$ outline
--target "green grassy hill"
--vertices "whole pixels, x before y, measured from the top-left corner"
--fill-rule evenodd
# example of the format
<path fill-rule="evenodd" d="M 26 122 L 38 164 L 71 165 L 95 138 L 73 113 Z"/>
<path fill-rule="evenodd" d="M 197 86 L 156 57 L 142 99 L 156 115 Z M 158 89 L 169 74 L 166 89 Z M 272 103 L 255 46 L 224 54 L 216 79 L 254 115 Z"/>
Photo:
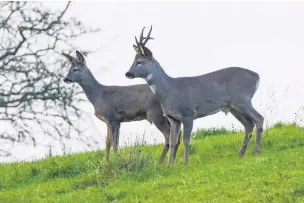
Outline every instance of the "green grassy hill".
<path fill-rule="evenodd" d="M 304 202 L 304 129 L 293 124 L 289 125 L 278 124 L 271 129 L 265 131 L 262 140 L 262 154 L 256 158 L 252 154 L 254 136 L 251 140 L 246 155 L 243 159 L 238 159 L 238 152 L 243 140 L 243 132 L 229 132 L 225 130 L 219 130 L 199 131 L 193 134 L 191 142 L 189 166 L 183 166 L 183 149 L 182 144 L 177 156 L 177 163 L 172 167 L 158 166 L 156 162 L 163 146 L 142 146 L 120 149 L 120 155 L 114 162 L 113 155 L 111 157 L 112 163 L 108 164 L 104 160 L 104 151 L 77 154 L 50 158 L 36 162 L 5 164 L 0 165 L 0 203 L 14 202 L 107 202 L 226 202 Z"/>

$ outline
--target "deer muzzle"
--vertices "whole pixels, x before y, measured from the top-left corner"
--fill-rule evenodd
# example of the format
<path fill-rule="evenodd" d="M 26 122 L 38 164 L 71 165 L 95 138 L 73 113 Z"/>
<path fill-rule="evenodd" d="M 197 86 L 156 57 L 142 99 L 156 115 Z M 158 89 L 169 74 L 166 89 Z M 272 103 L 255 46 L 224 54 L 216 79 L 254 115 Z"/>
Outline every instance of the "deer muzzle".
<path fill-rule="evenodd" d="M 135 78 L 135 74 L 130 72 L 128 72 L 124 75 L 128 78 L 131 79 Z"/>
<path fill-rule="evenodd" d="M 67 78 L 63 78 L 65 79 L 63 81 L 68 84 L 73 82 L 73 81 Z"/>

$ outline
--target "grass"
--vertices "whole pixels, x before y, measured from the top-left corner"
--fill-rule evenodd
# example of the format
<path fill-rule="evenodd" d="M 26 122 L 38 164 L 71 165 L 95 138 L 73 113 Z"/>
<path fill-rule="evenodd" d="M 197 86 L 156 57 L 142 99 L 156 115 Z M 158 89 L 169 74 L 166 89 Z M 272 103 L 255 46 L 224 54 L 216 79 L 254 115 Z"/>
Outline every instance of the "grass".
<path fill-rule="evenodd" d="M 115 159 L 111 155 L 111 163 L 105 163 L 104 158 L 104 151 L 84 153 L 48 158 L 37 162 L 4 164 L 0 165 L 0 202 L 8 203 L 29 202 L 108 202 L 226 202 L 304 202 L 304 129 L 292 124 L 279 123 L 272 128 L 265 131 L 262 140 L 262 152 L 260 156 L 254 157 L 252 153 L 254 136 L 251 141 L 244 159 L 239 159 L 237 155 L 243 139 L 243 132 L 236 132 L 219 129 L 201 130 L 194 133 L 191 141 L 189 166 L 183 166 L 183 145 L 178 152 L 176 164 L 169 168 L 163 165 L 159 166 L 156 163 L 163 146 L 139 146 L 120 149 L 119 157 Z"/>

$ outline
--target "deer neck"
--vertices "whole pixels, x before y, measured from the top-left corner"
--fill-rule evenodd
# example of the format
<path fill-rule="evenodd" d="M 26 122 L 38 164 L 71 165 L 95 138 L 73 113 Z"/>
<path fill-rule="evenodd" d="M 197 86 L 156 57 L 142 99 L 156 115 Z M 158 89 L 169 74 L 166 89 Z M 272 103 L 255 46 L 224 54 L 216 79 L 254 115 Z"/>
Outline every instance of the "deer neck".
<path fill-rule="evenodd" d="M 153 72 L 148 75 L 145 79 L 146 81 L 149 85 L 153 93 L 154 93 L 161 103 L 165 101 L 168 95 L 170 95 L 172 92 L 173 87 L 172 84 L 172 78 L 166 74 L 166 73 L 155 59 L 155 67 L 153 68 Z"/>
<path fill-rule="evenodd" d="M 95 78 L 89 69 L 86 69 L 87 72 L 84 78 L 79 82 L 78 82 L 80 86 L 81 86 L 87 97 L 90 102 L 94 105 L 98 98 L 101 94 L 101 92 L 104 86 L 99 83 Z"/>

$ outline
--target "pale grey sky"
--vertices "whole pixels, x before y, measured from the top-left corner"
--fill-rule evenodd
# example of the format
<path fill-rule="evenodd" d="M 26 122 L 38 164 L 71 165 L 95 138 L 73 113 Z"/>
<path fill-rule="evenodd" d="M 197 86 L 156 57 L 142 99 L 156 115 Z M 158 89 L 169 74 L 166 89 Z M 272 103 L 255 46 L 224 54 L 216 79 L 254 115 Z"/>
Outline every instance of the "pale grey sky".
<path fill-rule="evenodd" d="M 84 37 L 76 42 L 79 46 L 95 48 L 102 47 L 99 51 L 86 58 L 88 66 L 99 82 L 108 85 L 126 85 L 144 83 L 142 79 L 129 80 L 124 75 L 129 68 L 135 55 L 132 45 L 134 41 L 134 35 L 139 35 L 142 27 L 153 25 L 152 36 L 156 39 L 150 41 L 147 45 L 168 74 L 175 77 L 198 75 L 230 66 L 239 66 L 253 70 L 260 74 L 261 79 L 259 88 L 253 99 L 253 104 L 266 118 L 266 124 L 270 125 L 278 121 L 293 121 L 296 113 L 304 102 L 304 95 L 301 90 L 304 85 L 303 75 L 304 61 L 304 29 L 303 25 L 304 13 L 304 2 L 298 2 L 90 2 L 73 2 L 66 16 L 75 17 L 82 21 L 88 26 L 101 28 L 101 32 L 93 36 Z M 123 124 L 121 131 L 121 144 L 134 142 L 136 135 L 140 136 L 145 132 L 148 143 L 163 142 L 163 137 L 154 127 L 144 121 Z M 226 116 L 222 112 L 218 114 L 196 120 L 193 128 L 226 127 L 231 129 L 232 125 L 238 128 L 242 127 L 240 123 L 230 115 Z M 85 133 L 100 136 L 99 140 L 104 140 L 106 129 L 104 124 L 95 117 L 93 107 L 89 103 L 83 107 L 86 111 L 91 113 L 93 122 L 97 128 L 93 130 L 90 126 Z M 74 143 L 70 145 L 72 151 L 83 150 Z M 64 3 L 50 3 L 51 6 L 60 6 Z M 303 115 L 303 109 L 298 112 Z"/>

